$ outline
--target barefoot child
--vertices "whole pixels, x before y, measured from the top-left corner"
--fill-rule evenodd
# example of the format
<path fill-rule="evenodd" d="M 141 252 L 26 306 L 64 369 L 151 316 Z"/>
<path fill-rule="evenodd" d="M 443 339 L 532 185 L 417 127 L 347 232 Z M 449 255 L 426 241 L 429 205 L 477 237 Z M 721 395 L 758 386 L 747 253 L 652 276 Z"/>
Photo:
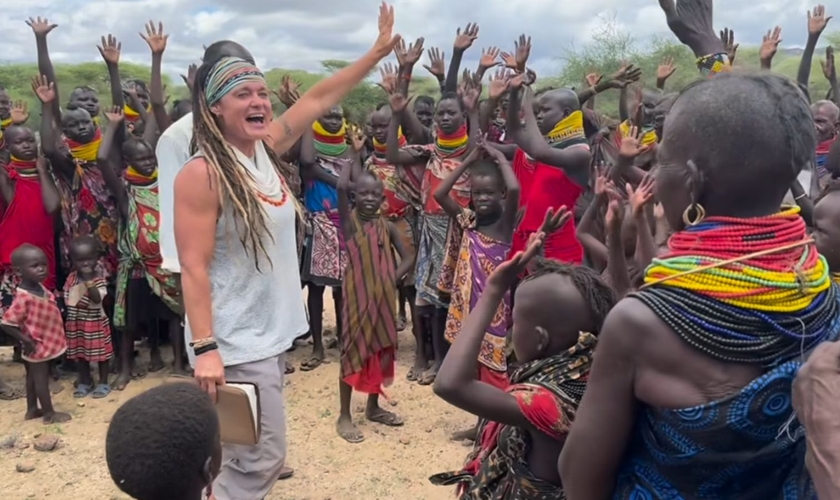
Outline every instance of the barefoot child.
<path fill-rule="evenodd" d="M 92 236 L 83 236 L 73 239 L 70 245 L 70 253 L 73 269 L 65 282 L 64 293 L 66 312 L 67 359 L 78 361 L 78 376 L 73 397 L 82 399 L 92 392 L 93 398 L 104 398 L 110 394 L 111 389 L 108 383 L 109 369 L 109 361 L 114 355 L 112 343 L 110 323 L 103 307 L 103 302 L 107 294 L 106 280 L 96 273 L 99 256 L 97 242 Z M 99 383 L 94 386 L 90 363 L 98 363 Z"/>
<path fill-rule="evenodd" d="M 134 341 L 141 326 L 145 325 L 152 345 L 150 357 L 149 371 L 158 371 L 164 367 L 160 356 L 158 326 L 160 322 L 166 322 L 173 347 L 176 373 L 185 374 L 183 354 L 183 336 L 180 331 L 180 292 L 174 275 L 163 269 L 159 241 L 159 207 L 156 157 L 153 148 L 143 139 L 132 138 L 123 143 L 120 149 L 114 142 L 115 132 L 123 121 L 123 115 L 119 107 L 104 113 L 110 125 L 104 136 L 98 155 L 97 163 L 106 185 L 113 194 L 123 218 L 118 245 L 120 255 L 117 278 L 114 323 L 123 333 L 120 345 L 120 373 L 115 383 L 115 390 L 123 390 L 132 378 Z M 117 174 L 119 158 L 128 165 L 122 180 Z"/>
<path fill-rule="evenodd" d="M 352 391 L 368 393 L 365 415 L 368 420 L 391 426 L 399 426 L 404 423 L 398 416 L 381 408 L 378 403 L 382 388 L 393 380 L 397 342 L 397 286 L 414 264 L 414 255 L 408 255 L 401 242 L 397 228 L 380 215 L 380 208 L 384 199 L 383 183 L 370 171 L 363 172 L 355 181 L 354 200 L 355 208 L 351 210 L 348 195 L 351 169 L 345 168 L 341 173 L 337 186 L 339 215 L 347 247 L 347 264 L 343 284 L 343 327 L 341 335 L 340 415 L 337 424 L 337 433 L 349 443 L 359 443 L 365 438 L 353 423 L 350 411 Z M 400 264 L 396 267 L 392 247 L 400 256 Z"/>
<path fill-rule="evenodd" d="M 445 332 L 446 342 L 453 343 L 461 330 L 465 320 L 477 303 L 486 286 L 490 273 L 507 258 L 515 226 L 519 199 L 519 184 L 510 164 L 500 152 L 482 142 L 440 185 L 434 192 L 435 199 L 453 220 L 454 237 L 461 243 L 455 270 L 454 287 L 452 291 Z M 476 379 L 503 389 L 507 386 L 506 339 L 510 316 L 510 295 L 506 293 L 486 331 L 478 357 L 479 362 Z M 450 195 L 451 189 L 468 168 L 470 172 L 470 208 L 463 208 Z M 453 435 L 453 440 L 474 439 L 477 427 Z"/>
<path fill-rule="evenodd" d="M 26 420 L 42 417 L 45 424 L 65 422 L 72 418 L 69 414 L 57 412 L 53 408 L 49 389 L 50 369 L 50 361 L 59 357 L 67 350 L 67 342 L 65 338 L 61 315 L 54 296 L 43 284 L 48 275 L 48 259 L 42 250 L 32 244 L 23 244 L 12 253 L 12 264 L 21 278 L 12 305 L 4 312 L 0 326 L 4 332 L 23 344 L 23 356 L 26 372 L 26 387 L 27 405 Z"/>

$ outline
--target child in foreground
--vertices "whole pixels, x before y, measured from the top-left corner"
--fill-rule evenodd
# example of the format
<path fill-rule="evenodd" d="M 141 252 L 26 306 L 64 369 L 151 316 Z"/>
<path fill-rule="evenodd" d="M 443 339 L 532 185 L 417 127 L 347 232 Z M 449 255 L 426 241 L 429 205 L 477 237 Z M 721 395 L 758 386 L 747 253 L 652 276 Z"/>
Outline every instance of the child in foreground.
<path fill-rule="evenodd" d="M 99 399 L 108 396 L 112 390 L 108 382 L 109 370 L 109 362 L 114 353 L 109 319 L 103 307 L 103 302 L 107 294 L 107 283 L 96 271 L 99 258 L 98 242 L 90 236 L 76 237 L 71 243 L 69 248 L 73 269 L 65 282 L 64 295 L 67 314 L 65 325 L 67 340 L 67 359 L 78 361 L 78 376 L 74 393 L 74 398 L 83 398 L 92 393 L 92 397 Z M 91 371 L 91 363 L 98 363 L 99 381 L 95 385 Z"/>
<path fill-rule="evenodd" d="M 12 253 L 12 265 L 21 278 L 11 306 L 3 314 L 0 326 L 4 332 L 22 344 L 22 356 L 26 371 L 26 387 L 27 409 L 24 419 L 28 420 L 42 417 L 45 424 L 59 423 L 71 420 L 70 414 L 55 411 L 52 404 L 49 386 L 50 374 L 50 361 L 59 357 L 66 351 L 67 347 L 61 314 L 57 306 L 55 297 L 43 284 L 49 274 L 49 266 L 47 257 L 41 249 L 33 245 L 23 244 Z"/>
<path fill-rule="evenodd" d="M 519 366 L 510 374 L 510 386 L 502 389 L 476 379 L 477 359 L 485 333 L 505 295 L 525 270 L 530 260 L 540 252 L 546 233 L 542 231 L 533 234 L 526 249 L 498 266 L 489 278 L 486 289 L 468 318 L 445 359 L 434 385 L 435 393 L 448 402 L 483 419 L 475 446 L 462 470 L 431 476 L 431 482 L 440 485 L 458 485 L 459 498 L 473 500 L 514 497 L 523 500 L 565 499 L 556 463 L 586 387 L 597 335 L 608 312 L 615 302 L 613 293 L 592 269 L 542 259 L 529 268 L 529 273 L 516 288 L 513 312 L 512 344 Z M 564 207 L 556 214 L 550 209 L 543 224 L 550 232 L 561 227 L 571 215 Z"/>
<path fill-rule="evenodd" d="M 340 437 L 351 443 L 359 443 L 365 439 L 353 422 L 350 410 L 352 390 L 369 394 L 365 414 L 368 420 L 390 426 L 400 426 L 404 423 L 397 415 L 380 407 L 378 402 L 384 386 L 393 381 L 397 340 L 397 287 L 414 264 L 415 258 L 404 249 L 396 226 L 381 216 L 380 208 L 384 198 L 384 186 L 376 175 L 366 170 L 355 180 L 354 201 L 355 209 L 351 209 L 348 193 L 350 186 L 350 167 L 341 171 L 337 186 L 339 214 L 347 248 L 347 265 L 342 287 L 343 299 L 343 325 L 341 336 L 340 414 L 337 424 L 337 431 Z M 396 266 L 392 249 L 398 253 L 401 262 Z"/>
<path fill-rule="evenodd" d="M 111 477 L 120 490 L 138 500 L 199 500 L 206 497 L 212 498 L 212 483 L 220 471 L 221 457 L 220 428 L 217 413 L 208 395 L 198 385 L 190 383 L 169 383 L 151 389 L 127 401 L 116 411 L 108 427 L 105 448 L 106 460 Z"/>

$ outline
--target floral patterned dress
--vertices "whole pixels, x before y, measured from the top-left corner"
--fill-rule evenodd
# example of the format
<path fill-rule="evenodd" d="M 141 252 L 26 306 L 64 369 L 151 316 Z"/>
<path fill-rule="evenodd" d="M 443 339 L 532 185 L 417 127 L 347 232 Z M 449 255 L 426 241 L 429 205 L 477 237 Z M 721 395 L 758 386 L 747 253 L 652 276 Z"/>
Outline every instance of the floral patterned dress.
<path fill-rule="evenodd" d="M 99 241 L 101 254 L 99 273 L 111 286 L 115 280 L 118 264 L 117 241 L 117 229 L 118 213 L 115 201 L 107 187 L 101 173 L 94 163 L 70 159 L 77 165 L 72 181 L 61 179 L 58 184 L 62 197 L 62 208 L 61 213 L 63 228 L 60 237 L 61 264 L 67 276 L 71 270 L 69 250 L 71 241 L 78 236 L 92 236 Z"/>
<path fill-rule="evenodd" d="M 174 312 L 180 314 L 180 291 L 175 275 L 161 267 L 162 261 L 159 242 L 159 207 L 158 186 L 156 181 L 147 185 L 142 185 L 128 182 L 126 190 L 128 201 L 128 215 L 126 223 L 122 226 L 118 245 L 120 257 L 117 277 L 114 322 L 118 328 L 126 325 L 127 288 L 130 280 L 135 278 L 146 279 L 152 292 L 162 299 L 163 303 Z"/>

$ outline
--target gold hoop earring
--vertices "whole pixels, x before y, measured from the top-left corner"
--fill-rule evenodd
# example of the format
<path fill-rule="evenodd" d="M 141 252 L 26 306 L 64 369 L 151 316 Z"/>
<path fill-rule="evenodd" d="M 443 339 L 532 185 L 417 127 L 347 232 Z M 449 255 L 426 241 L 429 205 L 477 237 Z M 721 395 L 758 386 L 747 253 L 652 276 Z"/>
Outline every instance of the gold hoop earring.
<path fill-rule="evenodd" d="M 682 220 L 686 226 L 694 226 L 700 223 L 705 218 L 706 214 L 705 210 L 702 205 L 697 203 L 693 203 L 684 210 L 682 216 Z"/>

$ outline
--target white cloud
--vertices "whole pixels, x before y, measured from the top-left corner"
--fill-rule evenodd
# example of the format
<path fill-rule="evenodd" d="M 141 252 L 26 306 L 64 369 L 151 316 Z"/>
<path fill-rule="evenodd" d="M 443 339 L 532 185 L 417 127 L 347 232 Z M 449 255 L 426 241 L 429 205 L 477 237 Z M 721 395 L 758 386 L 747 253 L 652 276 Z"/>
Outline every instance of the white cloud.
<path fill-rule="evenodd" d="M 6 2 L 0 21 L 3 44 L 0 62 L 34 62 L 36 58 L 34 36 L 23 21 L 30 16 L 46 16 L 60 26 L 48 38 L 54 62 L 97 61 L 100 57 L 95 47 L 103 34 L 112 33 L 123 42 L 123 58 L 129 61 L 144 63 L 149 61 L 148 48 L 138 35 L 147 20 L 162 21 L 171 38 L 164 58 L 165 72 L 174 76 L 184 72 L 188 65 L 198 61 L 204 45 L 220 39 L 232 39 L 246 46 L 265 70 L 275 67 L 318 70 L 323 59 L 352 59 L 362 54 L 376 38 L 377 0 L 338 0 L 269 2 L 262 0 L 46 0 Z M 481 26 L 479 42 L 467 55 L 466 65 L 474 66 L 482 47 L 495 45 L 511 51 L 514 39 L 522 32 L 530 34 L 533 40 L 532 63 L 540 74 L 548 75 L 557 71 L 564 47 L 585 42 L 600 22 L 599 17 L 612 17 L 642 40 L 654 35 L 669 35 L 663 14 L 654 0 L 582 0 L 560 2 L 555 0 L 394 0 L 397 17 L 397 30 L 410 40 L 424 35 L 427 47 L 440 46 L 449 58 L 456 27 L 475 21 Z M 809 5 L 803 1 L 785 2 L 779 0 L 729 0 L 716 2 L 716 28 L 733 27 L 741 44 L 756 44 L 768 28 L 781 23 L 786 46 L 802 44 L 805 38 L 805 11 Z M 840 12 L 837 19 L 829 29 L 840 29 Z"/>

